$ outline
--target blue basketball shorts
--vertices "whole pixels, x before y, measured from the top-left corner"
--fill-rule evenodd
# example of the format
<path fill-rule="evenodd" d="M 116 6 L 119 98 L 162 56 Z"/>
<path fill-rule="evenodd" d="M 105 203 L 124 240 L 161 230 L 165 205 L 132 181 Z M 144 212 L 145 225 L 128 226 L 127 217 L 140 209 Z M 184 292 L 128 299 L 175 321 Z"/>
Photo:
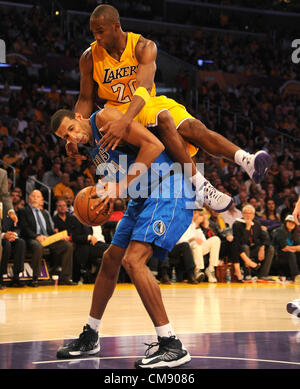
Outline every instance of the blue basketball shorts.
<path fill-rule="evenodd" d="M 166 259 L 168 252 L 172 250 L 180 238 L 190 225 L 192 221 L 193 213 L 193 209 L 185 209 L 185 203 L 182 198 L 164 199 L 166 198 L 152 198 L 150 197 L 143 201 L 131 200 L 129 203 L 126 211 L 118 226 L 111 243 L 122 248 L 127 248 L 131 241 L 137 241 L 151 244 L 153 248 L 153 256 L 163 261 Z"/>

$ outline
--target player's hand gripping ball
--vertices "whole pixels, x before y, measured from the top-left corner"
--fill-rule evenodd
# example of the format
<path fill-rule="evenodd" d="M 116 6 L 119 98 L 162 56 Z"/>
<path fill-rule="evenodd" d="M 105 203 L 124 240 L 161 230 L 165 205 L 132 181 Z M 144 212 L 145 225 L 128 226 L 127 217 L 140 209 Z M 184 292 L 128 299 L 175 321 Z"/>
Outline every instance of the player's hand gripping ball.
<path fill-rule="evenodd" d="M 73 205 L 74 209 L 74 213 L 78 220 L 82 223 L 89 226 L 97 226 L 105 224 L 109 219 L 112 212 L 112 208 L 110 203 L 107 204 L 104 209 L 99 212 L 99 207 L 94 206 L 99 202 L 99 198 L 96 193 L 96 186 L 88 186 L 80 191 L 76 196 Z M 92 207 L 96 207 L 93 210 Z"/>

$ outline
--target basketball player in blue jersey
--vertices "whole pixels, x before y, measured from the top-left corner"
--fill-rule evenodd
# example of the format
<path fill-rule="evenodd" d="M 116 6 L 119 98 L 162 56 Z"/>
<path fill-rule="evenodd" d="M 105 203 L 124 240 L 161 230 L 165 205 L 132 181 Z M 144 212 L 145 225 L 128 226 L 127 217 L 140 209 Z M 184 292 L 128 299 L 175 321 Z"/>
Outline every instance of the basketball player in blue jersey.
<path fill-rule="evenodd" d="M 139 180 L 152 192 L 145 196 L 138 196 L 130 201 L 126 212 L 117 228 L 111 244 L 103 256 L 102 264 L 95 283 L 91 307 L 88 319 L 79 338 L 60 348 L 57 353 L 58 358 L 70 358 L 82 355 L 92 355 L 100 351 L 98 331 L 105 308 L 116 286 L 121 265 L 123 265 L 135 286 L 155 328 L 159 342 L 150 344 L 145 357 L 135 362 L 135 368 L 177 367 L 190 361 L 190 355 L 177 337 L 168 319 L 157 282 L 146 264 L 152 254 L 163 261 L 192 221 L 193 210 L 188 208 L 188 202 L 195 201 L 194 193 L 188 192 L 189 184 L 182 190 L 180 183 L 189 183 L 183 175 L 174 173 L 171 180 L 166 185 L 171 187 L 170 198 L 163 195 L 167 173 L 172 171 L 173 162 L 165 152 L 163 144 L 148 130 L 138 123 L 133 121 L 122 138 L 122 145 L 104 152 L 98 145 L 102 135 L 101 130 L 108 121 L 121 119 L 122 113 L 110 107 L 94 113 L 90 119 L 84 119 L 80 114 L 65 110 L 59 110 L 51 117 L 51 128 L 56 135 L 75 144 L 81 143 L 89 145 L 92 158 L 103 173 L 111 162 L 115 169 L 107 169 L 110 173 L 114 171 L 117 179 L 115 191 L 117 196 L 129 191 L 131 187 L 142 174 L 148 174 L 145 180 Z M 117 163 L 125 152 L 128 158 L 129 170 L 124 174 Z M 94 208 L 101 210 L 108 197 L 103 197 Z M 157 167 L 157 163 L 161 163 L 168 167 L 161 173 Z M 161 176 L 152 187 L 152 170 L 155 170 L 153 177 Z M 157 345 L 159 350 L 149 355 L 148 350 Z M 136 166 L 142 163 L 147 168 L 143 171 Z M 156 196 L 152 196 L 154 190 Z"/>
<path fill-rule="evenodd" d="M 157 48 L 154 42 L 140 35 L 122 31 L 118 10 L 112 6 L 103 4 L 96 7 L 90 18 L 90 28 L 95 40 L 88 49 L 84 51 L 80 59 L 80 68 L 81 76 L 79 97 L 75 107 L 75 112 L 80 112 L 85 118 L 89 117 L 93 109 L 96 88 L 98 97 L 106 101 L 106 106 L 112 106 L 125 114 L 119 119 L 105 124 L 105 134 L 101 140 L 101 146 L 116 147 L 132 121 L 137 121 L 145 127 L 157 125 L 159 129 L 159 136 L 171 158 L 182 165 L 189 164 L 192 168 L 189 177 L 191 181 L 198 189 L 198 195 L 203 198 L 205 203 L 216 211 L 221 212 L 229 208 L 232 202 L 231 197 L 215 189 L 196 168 L 191 157 L 196 154 L 198 146 L 209 154 L 218 158 L 225 158 L 241 166 L 255 183 L 261 182 L 272 162 L 270 155 L 264 151 L 259 151 L 254 154 L 249 154 L 219 134 L 210 130 L 199 120 L 190 115 L 184 107 L 175 101 L 164 96 L 156 96 L 154 81 L 156 66 Z M 69 156 L 77 156 L 77 145 L 69 141 L 66 146 Z"/>

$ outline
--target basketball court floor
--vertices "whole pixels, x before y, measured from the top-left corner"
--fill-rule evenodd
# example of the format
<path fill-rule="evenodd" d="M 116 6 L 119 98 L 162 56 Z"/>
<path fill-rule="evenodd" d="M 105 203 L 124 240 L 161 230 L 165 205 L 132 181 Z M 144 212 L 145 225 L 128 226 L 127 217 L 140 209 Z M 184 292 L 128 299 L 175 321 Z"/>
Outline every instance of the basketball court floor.
<path fill-rule="evenodd" d="M 283 283 L 209 284 L 189 285 L 182 282 L 170 285 L 161 285 L 162 294 L 170 320 L 177 334 L 192 356 L 192 361 L 181 368 L 188 369 L 300 369 L 300 320 L 286 313 L 286 302 L 300 297 L 300 286 L 292 283 Z M 57 360 L 56 353 L 58 347 L 78 336 L 86 322 L 90 307 L 93 285 L 63 286 L 42 286 L 38 288 L 6 288 L 0 292 L 0 369 L 134 369 L 134 360 L 144 355 L 146 348 L 145 343 L 156 342 L 154 329 L 133 285 L 129 284 L 118 284 L 115 292 L 109 303 L 101 324 L 101 352 L 93 357 Z"/>

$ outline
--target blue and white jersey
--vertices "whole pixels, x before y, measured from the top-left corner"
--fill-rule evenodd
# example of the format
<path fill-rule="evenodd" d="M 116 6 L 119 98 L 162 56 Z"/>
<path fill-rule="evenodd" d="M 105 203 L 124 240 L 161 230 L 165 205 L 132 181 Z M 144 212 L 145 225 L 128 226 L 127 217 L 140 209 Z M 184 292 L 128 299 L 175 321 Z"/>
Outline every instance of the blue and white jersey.
<path fill-rule="evenodd" d="M 132 240 L 152 245 L 154 256 L 162 260 L 166 258 L 168 252 L 172 249 L 191 223 L 193 215 L 193 206 L 195 199 L 193 189 L 184 176 L 179 165 L 174 164 L 167 154 L 163 151 L 145 173 L 132 182 L 128 189 L 128 194 L 131 198 L 124 216 L 121 220 L 110 244 L 126 249 Z M 130 145 L 119 147 L 114 150 L 105 151 L 98 146 L 102 135 L 96 127 L 96 119 L 97 111 L 90 117 L 93 133 L 93 146 L 89 151 L 94 163 L 97 167 L 98 174 L 106 177 L 107 181 L 118 182 L 123 178 L 134 163 L 138 153 L 138 149 Z"/>
<path fill-rule="evenodd" d="M 193 188 L 188 180 L 184 178 L 181 166 L 173 162 L 166 152 L 162 152 L 151 165 L 149 169 L 136 180 L 131 185 L 128 190 L 128 196 L 137 201 L 150 197 L 163 199 L 166 198 L 180 198 L 183 203 L 187 201 L 191 202 L 194 198 Z M 99 147 L 99 142 L 102 137 L 101 133 L 98 129 L 96 123 L 96 116 L 99 111 L 96 111 L 90 118 L 93 134 L 93 147 L 89 148 L 89 152 L 97 169 L 97 174 L 99 178 L 105 176 L 106 180 L 110 182 L 118 182 L 127 175 L 130 168 L 134 163 L 138 153 L 138 148 L 132 145 L 119 146 L 114 150 L 105 151 Z"/>

